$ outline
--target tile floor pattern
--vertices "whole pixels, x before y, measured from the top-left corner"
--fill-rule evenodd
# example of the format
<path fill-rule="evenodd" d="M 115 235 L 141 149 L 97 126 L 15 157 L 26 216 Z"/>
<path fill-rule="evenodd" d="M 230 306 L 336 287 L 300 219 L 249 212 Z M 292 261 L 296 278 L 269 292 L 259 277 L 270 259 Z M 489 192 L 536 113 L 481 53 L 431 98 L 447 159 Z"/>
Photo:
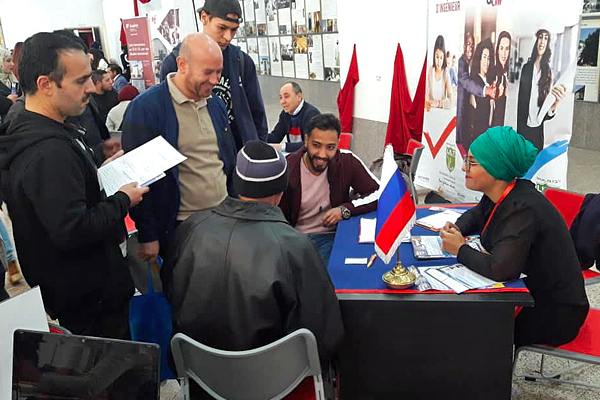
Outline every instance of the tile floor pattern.
<path fill-rule="evenodd" d="M 600 400 L 600 390 L 574 387 L 546 382 L 527 382 L 520 378 L 513 378 L 513 400 L 563 400 L 567 399 L 590 400 Z M 569 151 L 568 184 L 568 189 L 581 193 L 600 192 L 600 152 L 591 151 L 572 147 Z M 600 366 L 587 366 L 563 377 L 600 385 Z M 181 400 L 183 397 L 177 380 L 170 380 L 161 385 L 161 400 Z M 539 369 L 539 356 L 525 353 L 520 356 L 517 366 L 517 372 L 522 373 Z M 600 283 L 586 288 L 591 307 L 600 308 Z M 14 296 L 29 289 L 27 283 L 23 282 L 15 286 L 5 283 L 10 296 Z M 548 367 L 558 369 L 565 366 L 566 362 L 554 358 L 549 358 Z M 274 115 L 277 110 L 273 106 L 269 111 Z M 6 224 L 11 232 L 10 222 Z"/>

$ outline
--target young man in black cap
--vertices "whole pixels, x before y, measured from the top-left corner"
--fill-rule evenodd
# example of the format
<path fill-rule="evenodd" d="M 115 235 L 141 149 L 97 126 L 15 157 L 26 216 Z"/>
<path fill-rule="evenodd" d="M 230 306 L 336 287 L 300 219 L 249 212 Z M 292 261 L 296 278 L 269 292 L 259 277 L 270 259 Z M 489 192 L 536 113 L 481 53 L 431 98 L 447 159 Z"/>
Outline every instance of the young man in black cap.
<path fill-rule="evenodd" d="M 268 344 L 300 328 L 307 328 L 316 336 L 322 364 L 330 358 L 343 336 L 343 326 L 338 302 L 327 269 L 315 248 L 307 237 L 290 226 L 277 206 L 288 183 L 287 162 L 282 153 L 263 142 L 250 140 L 237 156 L 237 165 L 233 180 L 240 199 L 228 197 L 216 208 L 199 212 L 180 225 L 163 271 L 170 271 L 171 276 L 163 276 L 166 294 L 172 304 L 175 332 L 181 332 L 206 345 L 219 349 L 235 351 L 247 350 Z"/>
<path fill-rule="evenodd" d="M 219 83 L 213 88 L 213 93 L 221 98 L 227 106 L 229 120 L 238 150 L 248 141 L 259 139 L 265 141 L 268 133 L 268 128 L 265 110 L 255 67 L 253 60 L 237 46 L 230 44 L 235 35 L 242 20 L 242 11 L 238 0 L 207 0 L 204 6 L 198 10 L 203 27 L 203 32 L 217 42 L 223 53 L 223 70 Z M 180 45 L 177 45 L 169 56 L 165 59 L 161 68 L 161 80 L 164 80 L 169 73 L 177 71 L 177 65 L 176 60 L 179 55 Z"/>

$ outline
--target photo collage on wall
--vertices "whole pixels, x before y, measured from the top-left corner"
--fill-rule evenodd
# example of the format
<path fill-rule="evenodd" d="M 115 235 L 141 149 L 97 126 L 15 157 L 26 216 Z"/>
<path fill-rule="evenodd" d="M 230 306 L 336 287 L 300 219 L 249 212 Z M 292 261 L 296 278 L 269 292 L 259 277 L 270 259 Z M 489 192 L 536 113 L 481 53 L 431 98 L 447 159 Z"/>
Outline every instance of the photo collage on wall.
<path fill-rule="evenodd" d="M 253 59 L 259 74 L 291 78 L 333 81 L 340 81 L 340 66 L 337 9 L 337 0 L 238 0 L 243 10 L 244 20 L 231 44 L 239 46 Z"/>

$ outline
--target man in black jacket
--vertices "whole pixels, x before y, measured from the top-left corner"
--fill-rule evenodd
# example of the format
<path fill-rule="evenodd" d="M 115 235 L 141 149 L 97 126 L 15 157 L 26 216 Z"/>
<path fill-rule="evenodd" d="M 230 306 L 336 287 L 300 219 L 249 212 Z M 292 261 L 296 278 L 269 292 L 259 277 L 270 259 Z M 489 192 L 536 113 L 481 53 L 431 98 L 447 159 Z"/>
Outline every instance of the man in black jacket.
<path fill-rule="evenodd" d="M 163 271 L 172 271 L 172 277 L 165 277 L 165 292 L 172 305 L 175 330 L 184 333 L 202 343 L 223 350 L 247 350 L 268 344 L 300 328 L 307 328 L 315 335 L 322 363 L 330 359 L 343 334 L 343 327 L 338 302 L 327 270 L 317 251 L 308 238 L 290 226 L 277 206 L 287 185 L 288 173 L 286 160 L 282 153 L 259 141 L 251 141 L 238 153 L 236 171 L 233 180 L 240 199 L 228 197 L 217 208 L 198 212 L 181 224 L 177 230 L 172 250 Z"/>
<path fill-rule="evenodd" d="M 133 283 L 124 258 L 124 246 L 125 234 L 123 220 L 129 208 L 140 202 L 149 188 L 138 188 L 136 183 L 125 185 L 114 195 L 107 197 L 101 189 L 91 149 L 86 145 L 80 130 L 64 121 L 67 117 L 82 114 L 94 89 L 91 79 L 91 70 L 85 48 L 76 39 L 53 33 L 38 33 L 25 41 L 20 66 L 20 81 L 26 97 L 25 110 L 15 115 L 10 124 L 4 124 L 0 133 L 0 164 L 2 192 L 13 221 L 14 235 L 24 276 L 31 286 L 40 285 L 47 313 L 76 334 L 122 338 L 128 337 L 128 302 L 133 293 Z"/>
<path fill-rule="evenodd" d="M 268 135 L 268 143 L 274 143 L 271 145 L 280 150 L 290 153 L 300 149 L 304 144 L 306 134 L 308 125 L 312 117 L 321 114 L 319 110 L 304 100 L 301 87 L 295 82 L 287 82 L 280 88 L 280 104 L 283 109 L 279 116 L 279 120 L 273 131 Z M 288 138 L 286 143 L 281 143 L 284 137 Z"/>

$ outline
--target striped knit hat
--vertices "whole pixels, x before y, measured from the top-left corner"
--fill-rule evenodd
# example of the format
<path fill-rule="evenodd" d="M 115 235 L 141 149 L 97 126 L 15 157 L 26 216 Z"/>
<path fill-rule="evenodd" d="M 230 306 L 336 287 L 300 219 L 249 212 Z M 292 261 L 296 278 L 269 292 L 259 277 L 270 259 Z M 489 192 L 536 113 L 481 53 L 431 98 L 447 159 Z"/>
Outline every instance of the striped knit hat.
<path fill-rule="evenodd" d="M 253 140 L 246 143 L 244 147 L 238 152 L 237 161 L 236 172 L 233 177 L 233 181 L 234 187 L 239 195 L 254 199 L 265 198 L 283 192 L 287 187 L 289 174 L 285 157 L 280 151 L 261 141 Z"/>

